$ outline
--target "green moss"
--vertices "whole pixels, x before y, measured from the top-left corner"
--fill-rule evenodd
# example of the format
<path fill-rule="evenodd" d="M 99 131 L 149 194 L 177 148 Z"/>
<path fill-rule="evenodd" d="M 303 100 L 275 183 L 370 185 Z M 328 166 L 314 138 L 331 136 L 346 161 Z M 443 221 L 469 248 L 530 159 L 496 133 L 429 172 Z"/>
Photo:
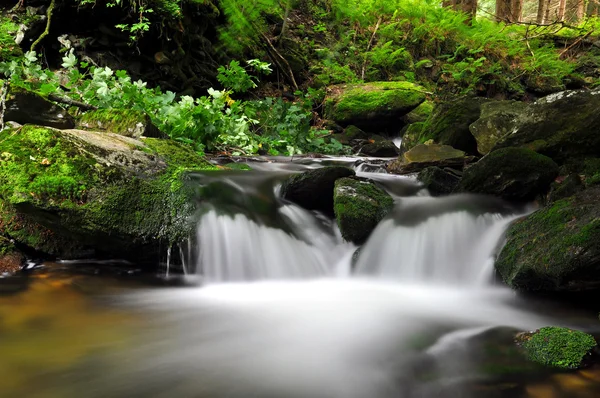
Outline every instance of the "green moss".
<path fill-rule="evenodd" d="M 402 152 L 406 152 L 415 146 L 420 143 L 425 143 L 421 141 L 421 137 L 423 133 L 423 129 L 425 124 L 424 122 L 418 122 L 408 126 L 402 138 L 401 148 Z"/>
<path fill-rule="evenodd" d="M 0 62 L 9 62 L 15 58 L 23 56 L 23 53 L 20 47 L 15 43 L 15 38 L 19 28 L 19 25 L 3 15 L 0 15 Z"/>
<path fill-rule="evenodd" d="M 598 249 L 597 243 L 600 239 L 600 208 L 597 204 L 598 188 L 594 188 L 579 193 L 572 197 L 554 202 L 551 206 L 538 210 L 525 219 L 514 224 L 507 233 L 507 242 L 496 263 L 496 267 L 506 283 L 516 289 L 536 291 L 574 290 L 585 289 L 588 283 L 594 283 Z"/>
<path fill-rule="evenodd" d="M 376 226 L 387 214 L 393 207 L 393 200 L 389 194 L 371 182 L 353 178 L 341 178 L 336 181 L 334 195 L 334 211 L 338 225 L 344 239 L 359 244 L 364 242 Z"/>
<path fill-rule="evenodd" d="M 428 119 L 432 112 L 434 108 L 433 102 L 428 101 L 424 101 L 426 102 L 421 103 L 418 107 L 414 109 L 405 116 L 405 120 L 407 124 L 411 124 L 420 122 L 424 122 Z"/>
<path fill-rule="evenodd" d="M 558 327 L 544 327 L 535 332 L 522 343 L 530 360 L 545 365 L 565 369 L 576 369 L 580 367 L 584 358 L 596 344 L 594 337 L 584 332 Z"/>
<path fill-rule="evenodd" d="M 239 170 L 248 171 L 253 169 L 246 163 L 237 163 L 233 162 L 235 163 L 230 163 L 225 165 L 224 167 L 227 169 L 234 170 Z"/>
<path fill-rule="evenodd" d="M 359 85 L 346 85 L 333 87 L 331 95 L 326 101 L 326 115 L 331 119 L 342 124 L 350 124 L 357 121 L 363 121 L 377 115 L 387 115 L 394 114 L 401 115 L 410 111 L 415 108 L 425 100 L 425 95 L 422 88 L 412 83 L 406 82 L 376 82 Z"/>
<path fill-rule="evenodd" d="M 131 137 L 137 137 L 143 134 L 151 122 L 149 118 L 144 112 L 132 110 L 104 109 L 87 112 L 80 117 L 79 121 L 79 125 L 84 128 L 94 130 L 100 130 Z"/>

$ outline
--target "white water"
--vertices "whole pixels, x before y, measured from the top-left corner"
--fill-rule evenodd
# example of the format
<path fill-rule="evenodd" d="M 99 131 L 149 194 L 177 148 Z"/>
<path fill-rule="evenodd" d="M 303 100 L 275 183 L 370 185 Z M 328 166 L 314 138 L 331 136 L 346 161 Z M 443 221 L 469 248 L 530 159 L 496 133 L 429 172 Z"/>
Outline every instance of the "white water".
<path fill-rule="evenodd" d="M 198 227 L 197 271 L 208 284 L 203 287 L 137 294 L 133 299 L 138 306 L 157 312 L 154 330 L 169 330 L 169 338 L 152 345 L 141 345 L 126 360 L 139 362 L 134 370 L 112 377 L 110 396 L 123 396 L 142 380 L 162 380 L 175 387 L 163 393 L 148 385 L 147 390 L 154 397 L 189 397 L 392 398 L 467 397 L 458 385 L 445 385 L 449 376 L 472 376 L 467 359 L 452 348 L 479 333 L 495 326 L 508 326 L 523 330 L 543 326 L 547 321 L 511 305 L 512 291 L 489 285 L 493 272 L 493 258 L 507 226 L 518 214 L 501 216 L 496 205 L 487 205 L 485 199 L 466 196 L 435 199 L 425 196 L 406 198 L 406 189 L 396 189 L 397 206 L 393 215 L 381 223 L 361 251 L 356 267 L 359 277 L 351 273 L 351 258 L 355 247 L 342 241 L 336 228 L 316 215 L 292 205 L 282 206 L 276 211 L 284 226 L 268 225 L 243 215 L 226 215 L 211 210 L 203 216 Z M 423 367 L 438 371 L 438 377 L 432 380 L 422 376 Z M 414 342 L 426 336 L 432 338 L 425 349 L 417 347 Z"/>

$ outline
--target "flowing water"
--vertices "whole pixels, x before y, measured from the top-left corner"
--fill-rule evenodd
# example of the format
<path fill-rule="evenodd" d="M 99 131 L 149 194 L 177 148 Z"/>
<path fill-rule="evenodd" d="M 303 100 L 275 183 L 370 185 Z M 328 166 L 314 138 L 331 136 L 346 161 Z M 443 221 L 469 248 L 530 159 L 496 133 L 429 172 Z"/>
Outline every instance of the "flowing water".
<path fill-rule="evenodd" d="M 550 325 L 570 325 L 596 332 L 589 312 L 546 303 L 537 309 L 494 280 L 493 262 L 508 224 L 530 211 L 488 197 L 468 195 L 432 198 L 411 178 L 383 174 L 377 158 L 356 163 L 354 158 L 252 164 L 256 172 L 200 173 L 192 179 L 202 192 L 196 235 L 177 250 L 188 276 L 172 278 L 147 278 L 132 265 L 76 263 L 48 264 L 19 277 L 0 278 L 0 397 L 175 397 L 374 398 L 543 397 L 600 397 L 600 372 L 594 368 L 574 373 L 553 373 L 528 363 L 512 342 L 515 332 Z M 334 162 L 356 167 L 358 174 L 375 180 L 395 198 L 395 208 L 360 249 L 344 241 L 332 219 L 303 209 L 279 197 L 280 183 L 287 175 Z"/>

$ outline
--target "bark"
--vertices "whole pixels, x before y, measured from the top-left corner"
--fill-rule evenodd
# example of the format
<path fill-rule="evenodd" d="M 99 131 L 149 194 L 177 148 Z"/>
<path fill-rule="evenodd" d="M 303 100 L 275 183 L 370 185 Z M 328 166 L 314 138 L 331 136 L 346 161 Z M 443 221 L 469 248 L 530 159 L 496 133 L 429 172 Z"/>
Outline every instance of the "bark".
<path fill-rule="evenodd" d="M 559 21 L 563 21 L 565 20 L 566 6 L 566 0 L 559 0 L 557 15 L 557 20 Z"/>

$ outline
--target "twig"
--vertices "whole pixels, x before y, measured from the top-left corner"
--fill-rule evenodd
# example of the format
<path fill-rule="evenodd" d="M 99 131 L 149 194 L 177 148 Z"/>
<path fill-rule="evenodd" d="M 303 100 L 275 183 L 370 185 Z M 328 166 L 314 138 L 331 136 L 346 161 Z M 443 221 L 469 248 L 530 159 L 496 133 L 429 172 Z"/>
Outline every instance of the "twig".
<path fill-rule="evenodd" d="M 560 52 L 559 57 L 560 58 L 561 58 L 572 48 L 584 40 L 591 35 L 594 31 L 593 30 L 589 32 L 586 35 L 582 36 L 576 40 L 562 51 Z"/>
<path fill-rule="evenodd" d="M 366 50 L 363 64 L 361 72 L 361 80 L 364 80 L 365 71 L 367 62 L 367 54 L 371 47 L 374 40 L 376 34 L 379 28 L 382 21 L 382 17 L 380 16 L 378 20 L 372 35 L 368 43 Z"/>
<path fill-rule="evenodd" d="M 279 52 L 272 44 L 267 36 L 261 31 L 257 29 L 257 30 L 265 41 L 267 45 L 267 49 L 270 54 L 272 59 L 277 63 L 290 80 L 290 82 L 295 90 L 298 90 L 298 86 L 295 80 L 293 72 L 288 62 Z M 284 63 L 282 64 L 275 59 L 277 58 Z"/>
<path fill-rule="evenodd" d="M 48 97 L 49 100 L 60 103 L 72 106 L 74 106 L 87 111 L 92 110 L 96 110 L 99 109 L 95 106 L 91 105 L 78 101 L 72 99 L 67 97 L 63 97 L 55 94 L 49 94 Z"/>
<path fill-rule="evenodd" d="M 34 51 L 36 46 L 49 34 L 51 22 L 52 13 L 54 9 L 56 2 L 56 0 L 52 0 L 47 10 L 47 18 L 46 25 L 45 29 L 38 38 L 38 39 L 33 42 L 31 46 L 30 51 Z"/>

